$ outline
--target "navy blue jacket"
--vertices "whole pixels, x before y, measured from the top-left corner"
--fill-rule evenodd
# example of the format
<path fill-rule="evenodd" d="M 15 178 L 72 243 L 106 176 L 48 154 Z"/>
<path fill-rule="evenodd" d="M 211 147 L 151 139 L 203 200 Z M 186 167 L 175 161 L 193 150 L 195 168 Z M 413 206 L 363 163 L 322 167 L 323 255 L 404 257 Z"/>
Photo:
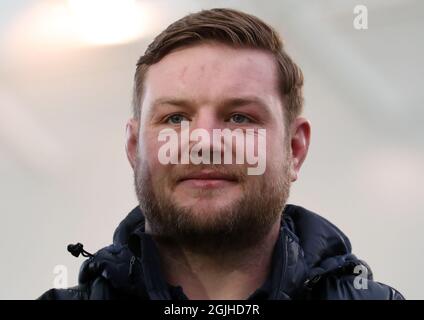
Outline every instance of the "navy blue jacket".
<path fill-rule="evenodd" d="M 368 265 L 352 254 L 350 241 L 337 227 L 319 215 L 299 206 L 286 205 L 282 217 L 280 236 L 274 248 L 271 271 L 266 282 L 251 295 L 249 299 L 287 300 L 292 299 L 369 299 L 392 300 L 404 299 L 402 295 L 390 286 L 374 281 L 372 272 Z M 101 299 L 144 299 L 167 300 L 186 299 L 181 287 L 174 287 L 166 283 L 160 272 L 158 252 L 153 240 L 144 230 L 144 218 L 139 207 L 135 207 L 119 225 L 113 236 L 113 244 L 100 250 L 85 260 L 81 267 L 77 286 L 66 289 L 50 289 L 38 299 L 76 299 L 80 300 Z"/>

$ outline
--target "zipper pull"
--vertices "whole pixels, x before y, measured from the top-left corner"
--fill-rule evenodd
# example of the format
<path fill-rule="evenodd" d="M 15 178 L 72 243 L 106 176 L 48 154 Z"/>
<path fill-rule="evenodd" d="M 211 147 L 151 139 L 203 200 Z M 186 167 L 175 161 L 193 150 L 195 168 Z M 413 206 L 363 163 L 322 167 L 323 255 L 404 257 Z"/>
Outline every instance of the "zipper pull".
<path fill-rule="evenodd" d="M 130 279 L 132 279 L 134 275 L 134 265 L 136 261 L 136 257 L 133 255 L 131 258 L 129 267 L 129 271 L 128 275 Z"/>

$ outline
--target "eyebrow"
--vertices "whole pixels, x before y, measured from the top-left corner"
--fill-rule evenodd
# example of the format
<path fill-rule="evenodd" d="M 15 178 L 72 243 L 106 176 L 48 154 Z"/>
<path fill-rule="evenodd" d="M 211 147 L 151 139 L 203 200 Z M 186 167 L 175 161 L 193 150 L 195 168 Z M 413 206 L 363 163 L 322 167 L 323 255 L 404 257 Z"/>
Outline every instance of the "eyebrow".
<path fill-rule="evenodd" d="M 234 108 L 246 106 L 254 104 L 261 106 L 263 111 L 266 115 L 270 115 L 271 111 L 269 106 L 264 100 L 259 97 L 255 96 L 245 96 L 241 97 L 234 97 L 226 98 L 219 102 L 218 105 L 219 108 Z M 161 97 L 154 100 L 152 104 L 152 109 L 156 109 L 154 108 L 165 105 L 169 105 L 185 107 L 193 109 L 196 103 L 192 100 L 175 97 Z"/>
<path fill-rule="evenodd" d="M 186 107 L 192 107 L 194 104 L 191 100 L 183 99 L 175 97 L 160 97 L 162 98 L 158 98 L 153 101 L 152 106 L 153 109 L 159 106 L 166 105 L 170 105 Z"/>

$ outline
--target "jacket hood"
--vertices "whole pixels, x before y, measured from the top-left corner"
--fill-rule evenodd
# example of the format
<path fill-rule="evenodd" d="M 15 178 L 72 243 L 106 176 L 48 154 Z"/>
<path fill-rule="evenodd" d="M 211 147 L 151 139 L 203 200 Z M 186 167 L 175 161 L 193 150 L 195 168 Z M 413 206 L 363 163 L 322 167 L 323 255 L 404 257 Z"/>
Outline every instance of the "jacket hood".
<path fill-rule="evenodd" d="M 272 299 L 291 299 L 303 294 L 306 289 L 310 289 L 323 275 L 335 272 L 345 274 L 352 274 L 355 265 L 363 265 L 368 268 L 368 278 L 372 279 L 371 271 L 366 263 L 356 258 L 352 253 L 351 243 L 344 233 L 329 221 L 317 214 L 302 207 L 294 205 L 286 205 L 282 214 L 281 233 L 275 249 L 278 258 L 282 263 L 277 263 L 278 267 L 272 275 L 274 289 Z M 87 283 L 101 276 L 109 281 L 114 289 L 126 292 L 130 295 L 135 295 L 146 297 L 156 294 L 158 299 L 167 298 L 165 293 L 157 293 L 158 287 L 154 280 L 161 281 L 157 279 L 152 279 L 144 263 L 146 259 L 157 259 L 157 257 L 143 257 L 143 244 L 139 244 L 142 237 L 146 243 L 144 229 L 145 219 L 138 205 L 126 217 L 119 225 L 113 234 L 113 244 L 100 250 L 92 257 L 86 260 L 81 267 L 79 277 L 79 284 Z M 159 283 L 160 288 L 164 288 L 164 283 Z"/>

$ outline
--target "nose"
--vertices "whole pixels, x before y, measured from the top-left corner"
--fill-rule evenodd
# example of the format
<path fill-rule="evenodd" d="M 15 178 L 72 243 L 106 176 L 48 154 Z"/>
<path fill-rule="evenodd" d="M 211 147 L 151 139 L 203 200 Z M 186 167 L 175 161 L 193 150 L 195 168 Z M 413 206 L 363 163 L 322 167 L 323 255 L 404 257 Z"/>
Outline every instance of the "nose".
<path fill-rule="evenodd" d="M 193 139 L 190 144 L 190 151 L 195 144 L 198 151 L 198 155 L 203 159 L 204 163 L 212 163 L 216 159 L 221 158 L 223 151 L 221 139 L 213 139 L 213 129 L 221 129 L 224 127 L 224 123 L 213 109 L 205 108 L 201 108 L 190 124 L 190 135 Z"/>

